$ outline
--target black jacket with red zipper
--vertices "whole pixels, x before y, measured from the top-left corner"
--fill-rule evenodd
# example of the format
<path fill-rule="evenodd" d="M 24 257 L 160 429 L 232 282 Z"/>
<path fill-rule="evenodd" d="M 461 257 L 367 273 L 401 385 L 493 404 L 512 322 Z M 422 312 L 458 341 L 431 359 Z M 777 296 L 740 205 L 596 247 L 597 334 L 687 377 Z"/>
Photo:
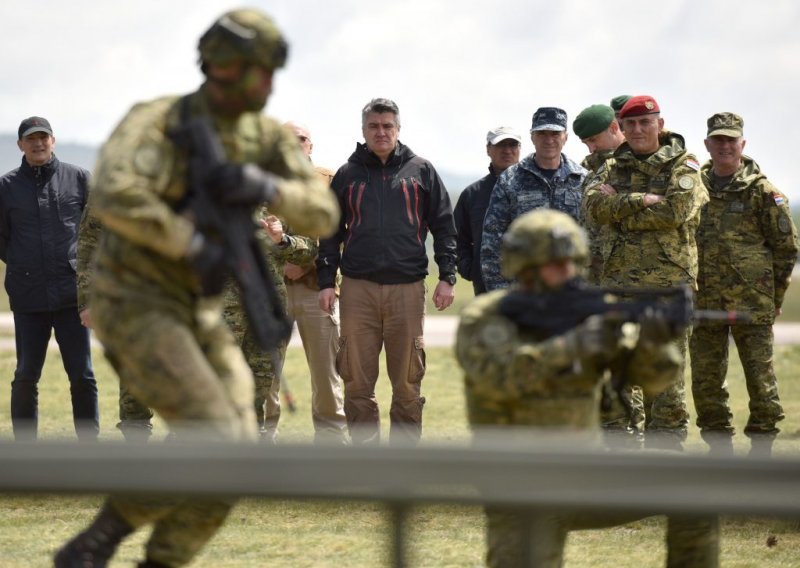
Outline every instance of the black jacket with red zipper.
<path fill-rule="evenodd" d="M 431 163 L 415 154 L 406 146 L 399 142 L 385 164 L 363 144 L 357 144 L 356 150 L 334 176 L 331 186 L 337 196 L 342 212 L 339 230 L 331 237 L 320 242 L 317 263 L 320 289 L 334 287 L 337 267 L 347 277 L 367 280 L 381 284 L 397 284 L 417 282 L 428 274 L 428 259 L 425 243 L 429 231 L 434 237 L 434 259 L 439 268 L 439 279 L 445 279 L 456 274 L 456 233 L 450 199 L 442 182 Z"/>

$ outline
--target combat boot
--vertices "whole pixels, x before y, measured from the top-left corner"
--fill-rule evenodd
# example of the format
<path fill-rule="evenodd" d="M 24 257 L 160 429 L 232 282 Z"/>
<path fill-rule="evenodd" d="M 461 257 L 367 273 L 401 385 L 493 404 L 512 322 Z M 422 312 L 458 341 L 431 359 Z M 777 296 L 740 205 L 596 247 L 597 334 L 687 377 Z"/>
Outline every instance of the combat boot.
<path fill-rule="evenodd" d="M 137 564 L 137 568 L 170 568 L 169 566 L 152 560 L 148 559 L 144 561 Z"/>
<path fill-rule="evenodd" d="M 662 450 L 666 450 L 679 452 L 683 452 L 682 436 L 675 432 L 663 430 L 646 430 L 644 444 L 645 449 Z"/>
<path fill-rule="evenodd" d="M 751 448 L 748 456 L 756 458 L 767 458 L 771 456 L 773 443 L 775 438 L 771 435 L 757 434 L 750 434 L 751 444 Z"/>
<path fill-rule="evenodd" d="M 732 443 L 733 433 L 725 430 L 713 430 L 709 431 L 702 431 L 701 435 L 704 440 L 709 446 L 709 456 L 733 456 L 734 452 Z"/>
<path fill-rule="evenodd" d="M 122 540 L 135 530 L 107 504 L 105 504 L 91 525 L 84 531 L 75 537 L 58 550 L 54 558 L 55 568 L 102 568 L 107 566 L 109 560 Z"/>

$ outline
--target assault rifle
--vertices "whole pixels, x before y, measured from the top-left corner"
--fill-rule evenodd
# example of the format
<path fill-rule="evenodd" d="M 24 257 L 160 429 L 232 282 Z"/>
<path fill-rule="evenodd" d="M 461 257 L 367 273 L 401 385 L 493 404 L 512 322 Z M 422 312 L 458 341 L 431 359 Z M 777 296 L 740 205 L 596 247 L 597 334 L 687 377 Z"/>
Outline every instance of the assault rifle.
<path fill-rule="evenodd" d="M 581 323 L 592 315 L 599 314 L 619 323 L 640 321 L 645 314 L 667 322 L 676 330 L 697 324 L 714 322 L 727 324 L 746 323 L 750 321 L 750 315 L 744 312 L 713 310 L 695 310 L 693 290 L 687 285 L 663 288 L 618 289 L 593 287 L 578 279 L 569 282 L 559 291 L 547 294 L 511 293 L 501 302 L 500 312 L 522 327 L 539 331 L 546 337 L 563 334 Z"/>
<path fill-rule="evenodd" d="M 209 174 L 217 167 L 228 161 L 209 117 L 188 117 L 188 98 L 181 102 L 181 127 L 171 135 L 178 146 L 189 152 L 189 185 L 187 206 L 191 208 L 196 218 L 196 226 L 205 238 L 218 239 L 225 252 L 225 270 L 232 273 L 238 283 L 242 303 L 248 319 L 250 331 L 259 346 L 266 350 L 275 349 L 290 336 L 291 325 L 276 290 L 256 235 L 260 229 L 254 221 L 252 206 L 220 203 L 208 187 Z"/>
<path fill-rule="evenodd" d="M 750 322 L 750 315 L 742 312 L 714 310 L 694 310 L 694 291 L 687 285 L 663 288 L 621 289 L 593 287 L 578 279 L 573 279 L 557 292 L 545 294 L 532 294 L 520 292 L 511 292 L 501 301 L 500 312 L 522 328 L 539 332 L 543 339 L 563 334 L 577 326 L 591 316 L 599 314 L 610 320 L 620 323 L 640 321 L 646 316 L 667 322 L 675 333 L 691 325 L 710 323 L 733 324 Z M 631 418 L 630 400 L 626 391 L 624 379 L 612 373 L 610 384 Z M 610 409 L 611 400 L 610 393 L 604 390 L 602 406 L 604 410 Z"/>

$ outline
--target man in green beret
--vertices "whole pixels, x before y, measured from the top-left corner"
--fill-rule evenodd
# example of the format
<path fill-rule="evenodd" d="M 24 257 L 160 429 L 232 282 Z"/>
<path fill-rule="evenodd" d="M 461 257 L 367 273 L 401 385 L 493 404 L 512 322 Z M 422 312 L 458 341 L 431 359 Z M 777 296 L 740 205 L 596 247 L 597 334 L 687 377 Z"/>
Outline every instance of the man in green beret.
<path fill-rule="evenodd" d="M 607 105 L 594 104 L 581 111 L 573 123 L 573 131 L 587 147 L 590 152 L 580 164 L 591 172 L 596 172 L 625 140 L 613 108 Z M 644 428 L 645 416 L 642 389 L 638 386 L 632 385 L 627 387 L 630 407 L 627 411 L 613 390 L 604 394 L 602 422 L 607 441 L 613 445 L 621 444 L 627 447 L 636 447 L 640 444 Z M 611 225 L 597 225 L 587 221 L 584 202 L 581 212 L 581 222 L 586 229 L 589 240 L 589 269 L 587 280 L 596 285 L 600 284 L 602 272 L 604 249 L 613 244 L 615 228 Z M 624 96 L 613 99 L 628 98 Z"/>
<path fill-rule="evenodd" d="M 731 454 L 733 430 L 726 379 L 728 360 L 729 335 L 733 336 L 744 372 L 749 398 L 750 415 L 743 433 L 751 439 L 751 455 L 770 455 L 773 442 L 779 431 L 775 424 L 785 418 L 778 394 L 778 385 L 773 366 L 773 323 L 781 313 L 781 307 L 798 253 L 797 231 L 793 222 L 787 198 L 769 181 L 752 158 L 744 155 L 743 121 L 741 117 L 727 111 L 710 116 L 705 146 L 712 158 L 701 168 L 701 178 L 710 195 L 710 201 L 703 208 L 697 235 L 699 262 L 697 305 L 701 309 L 740 310 L 750 314 L 751 322 L 732 325 L 706 324 L 695 327 L 690 343 L 693 397 L 702 438 L 710 445 L 712 453 Z"/>
<path fill-rule="evenodd" d="M 630 95 L 619 95 L 612 98 L 610 102 L 610 105 L 613 110 L 615 115 L 615 119 L 619 122 L 619 113 L 622 108 L 627 102 L 631 97 Z"/>

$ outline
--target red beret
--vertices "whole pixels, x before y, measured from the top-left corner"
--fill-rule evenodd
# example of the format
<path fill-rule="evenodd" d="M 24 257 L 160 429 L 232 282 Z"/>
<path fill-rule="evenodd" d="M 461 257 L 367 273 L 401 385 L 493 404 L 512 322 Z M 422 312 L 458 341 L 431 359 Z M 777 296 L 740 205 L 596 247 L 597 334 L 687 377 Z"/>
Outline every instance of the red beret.
<path fill-rule="evenodd" d="M 637 116 L 661 112 L 658 104 L 654 98 L 648 95 L 639 95 L 630 98 L 619 111 L 619 118 L 622 119 L 628 116 Z"/>

